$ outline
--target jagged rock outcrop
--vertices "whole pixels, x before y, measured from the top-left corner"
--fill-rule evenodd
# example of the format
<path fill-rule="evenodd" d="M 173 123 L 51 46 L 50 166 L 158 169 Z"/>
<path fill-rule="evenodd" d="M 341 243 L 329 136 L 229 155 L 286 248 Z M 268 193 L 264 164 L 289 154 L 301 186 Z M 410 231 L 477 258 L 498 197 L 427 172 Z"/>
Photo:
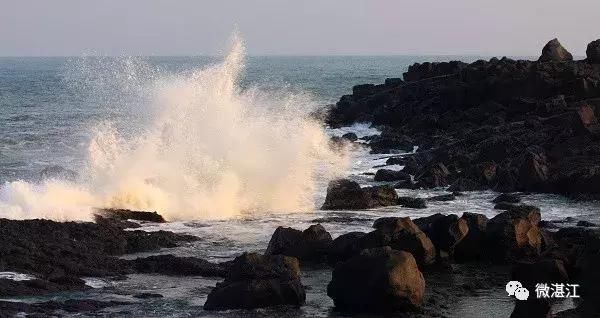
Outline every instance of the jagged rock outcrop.
<path fill-rule="evenodd" d="M 331 110 L 326 121 L 334 127 L 367 121 L 382 129 L 381 143 L 373 147 L 374 152 L 392 152 L 418 146 L 418 152 L 392 160 L 401 163 L 409 162 L 410 157 L 416 163 L 410 172 L 414 179 L 397 182 L 397 188 L 433 188 L 454 185 L 455 190 L 488 189 L 504 192 L 532 191 L 576 195 L 581 193 L 600 196 L 600 120 L 600 66 L 590 62 L 596 59 L 597 42 L 590 43 L 590 53 L 586 61 L 573 61 L 569 53 L 556 41 L 550 41 L 539 61 L 512 60 L 508 58 L 481 60 L 469 64 L 455 61 L 417 64 L 410 66 L 404 76 L 405 81 L 389 84 L 372 85 L 360 90 L 360 94 L 343 96 Z"/>
<path fill-rule="evenodd" d="M 542 54 L 539 60 L 543 62 L 556 61 L 554 62 L 570 61 L 574 60 L 572 54 L 568 52 L 556 38 L 547 43 L 542 50 Z"/>
<path fill-rule="evenodd" d="M 337 265 L 332 274 L 332 279 L 327 288 L 327 295 L 332 298 L 337 309 L 346 312 L 364 312 L 379 313 L 412 310 L 418 309 L 422 304 L 425 291 L 425 281 L 413 256 L 407 252 L 394 250 L 388 247 L 383 247 L 364 250 L 347 261 Z"/>

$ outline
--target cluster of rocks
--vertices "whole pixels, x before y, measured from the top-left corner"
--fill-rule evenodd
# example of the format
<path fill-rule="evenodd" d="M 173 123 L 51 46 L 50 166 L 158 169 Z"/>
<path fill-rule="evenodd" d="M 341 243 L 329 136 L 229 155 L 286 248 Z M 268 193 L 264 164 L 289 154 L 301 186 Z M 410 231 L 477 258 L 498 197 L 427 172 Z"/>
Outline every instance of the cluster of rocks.
<path fill-rule="evenodd" d="M 389 181 L 397 179 L 396 186 L 403 188 L 430 188 L 450 186 L 452 191 L 491 189 L 503 192 L 528 191 L 594 196 L 600 194 L 600 124 L 598 120 L 600 109 L 600 62 L 598 55 L 600 40 L 589 43 L 586 60 L 576 61 L 555 39 L 545 46 L 539 61 L 512 60 L 507 58 L 476 61 L 470 64 L 461 62 L 423 63 L 410 66 L 403 79 L 394 79 L 380 85 L 365 84 L 354 87 L 352 95 L 343 96 L 331 110 L 326 121 L 332 128 L 359 122 L 371 122 L 382 130 L 381 135 L 367 138 L 373 152 L 384 153 L 396 149 L 411 151 L 414 146 L 419 146 L 417 153 L 390 159 L 389 164 L 403 164 L 404 174 L 383 171 L 376 174 L 376 180 Z"/>
<path fill-rule="evenodd" d="M 197 237 L 164 231 L 149 232 L 138 230 L 123 230 L 138 224 L 124 219 L 152 219 L 164 222 L 161 216 L 155 213 L 120 210 L 109 211 L 105 210 L 96 223 L 84 222 L 56 222 L 48 220 L 16 220 L 0 219 L 0 271 L 16 272 L 32 275 L 35 279 L 23 280 L 0 279 L 0 296 L 13 296 L 36 295 L 69 290 L 80 290 L 89 288 L 80 277 L 120 277 L 125 274 L 134 273 L 159 273 L 171 275 L 225 276 L 227 264 L 214 264 L 198 258 L 167 255 L 153 256 L 131 260 L 121 259 L 120 255 L 132 253 L 155 251 L 161 248 L 175 247 L 180 244 L 197 240 Z"/>

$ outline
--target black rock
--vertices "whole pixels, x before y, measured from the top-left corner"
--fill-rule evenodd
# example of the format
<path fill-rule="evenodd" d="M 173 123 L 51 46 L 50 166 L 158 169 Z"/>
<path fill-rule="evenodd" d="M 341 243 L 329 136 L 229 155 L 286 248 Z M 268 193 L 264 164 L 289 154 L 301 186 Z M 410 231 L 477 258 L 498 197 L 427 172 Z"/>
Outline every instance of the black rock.
<path fill-rule="evenodd" d="M 595 64 L 600 64 L 600 39 L 596 40 L 589 43 L 586 50 L 587 60 L 589 62 Z"/>
<path fill-rule="evenodd" d="M 358 140 L 358 138 L 356 134 L 354 133 L 347 133 L 343 135 L 342 134 L 342 138 L 353 142 Z"/>
<path fill-rule="evenodd" d="M 333 241 L 331 236 L 321 224 L 311 225 L 311 226 L 302 232 L 298 230 L 281 226 L 276 229 L 269 242 L 265 255 L 284 255 L 297 258 L 302 261 L 317 261 L 324 260 L 329 253 L 329 248 Z"/>
<path fill-rule="evenodd" d="M 547 43 L 544 47 L 542 51 L 542 55 L 541 55 L 539 60 L 543 62 L 554 61 L 560 62 L 565 61 L 572 61 L 574 56 L 570 53 L 561 45 L 559 41 L 555 38 Z"/>
<path fill-rule="evenodd" d="M 406 207 L 411 208 L 422 209 L 427 208 L 426 200 L 422 198 L 403 197 L 399 197 L 398 200 L 398 204 L 403 206 Z"/>
<path fill-rule="evenodd" d="M 510 203 L 512 204 L 519 203 L 521 200 L 520 196 L 516 194 L 503 193 L 495 198 L 492 202 L 495 203 L 502 203 L 500 202 Z"/>
<path fill-rule="evenodd" d="M 218 283 L 214 289 L 210 292 L 204 305 L 204 310 L 249 309 L 283 305 L 300 306 L 305 303 L 306 297 L 304 287 L 300 281 L 300 272 L 298 260 L 292 257 L 277 255 L 265 256 L 254 253 L 246 253 L 236 258 L 232 263 L 224 282 Z"/>
<path fill-rule="evenodd" d="M 411 176 L 407 173 L 406 172 L 387 169 L 381 169 L 376 172 L 376 173 L 374 177 L 374 181 L 392 181 L 407 180 L 411 180 Z"/>
<path fill-rule="evenodd" d="M 427 198 L 428 201 L 452 201 L 456 199 L 455 195 L 451 193 L 449 194 L 447 194 L 435 196 Z"/>

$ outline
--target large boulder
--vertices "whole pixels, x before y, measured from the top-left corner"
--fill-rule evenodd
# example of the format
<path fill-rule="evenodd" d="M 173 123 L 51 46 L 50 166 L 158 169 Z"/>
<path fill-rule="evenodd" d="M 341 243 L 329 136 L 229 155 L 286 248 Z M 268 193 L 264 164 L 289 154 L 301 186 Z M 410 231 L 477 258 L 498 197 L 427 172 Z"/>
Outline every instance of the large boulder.
<path fill-rule="evenodd" d="M 415 258 L 419 265 L 430 265 L 434 263 L 436 259 L 436 252 L 435 247 L 429 237 L 408 217 L 386 217 L 375 220 L 373 227 L 377 229 L 371 232 L 359 239 L 358 244 L 359 249 L 387 246 L 397 250 L 403 250 L 411 253 Z"/>
<path fill-rule="evenodd" d="M 327 210 L 356 210 L 372 208 L 383 206 L 397 205 L 397 193 L 393 187 L 386 185 L 376 186 L 361 188 L 359 184 L 353 181 L 346 179 L 339 179 L 330 182 L 327 189 L 327 194 L 322 209 Z"/>
<path fill-rule="evenodd" d="M 557 62 L 570 61 L 574 60 L 572 54 L 567 51 L 556 38 L 547 43 L 542 50 L 542 54 L 539 59 L 539 61 L 544 62 L 548 62 L 552 61 Z"/>
<path fill-rule="evenodd" d="M 231 264 L 225 280 L 217 285 L 208 295 L 204 308 L 206 310 L 248 309 L 284 305 L 299 306 L 305 303 L 306 297 L 304 287 L 301 283 L 299 263 L 296 258 L 279 255 L 264 256 L 254 253 L 245 253 L 234 260 Z"/>
<path fill-rule="evenodd" d="M 447 167 L 441 162 L 436 163 L 432 164 L 425 167 L 417 174 L 416 178 L 420 186 L 428 188 L 444 187 L 448 185 L 448 178 L 450 173 Z"/>
<path fill-rule="evenodd" d="M 414 219 L 414 222 L 431 240 L 437 249 L 439 255 L 443 254 L 452 255 L 454 251 L 454 247 L 462 241 L 467 235 L 469 231 L 468 222 L 464 219 L 452 214 L 451 215 L 435 214 L 428 217 Z"/>
<path fill-rule="evenodd" d="M 363 191 L 357 182 L 346 179 L 338 179 L 330 182 L 327 189 L 326 199 L 322 207 L 325 210 L 332 210 L 347 209 L 351 210 L 362 209 L 366 209 L 370 207 L 370 202 L 368 194 Z"/>
<path fill-rule="evenodd" d="M 338 264 L 333 271 L 332 279 L 327 288 L 327 295 L 332 298 L 337 309 L 350 312 L 372 312 L 377 313 L 404 310 L 413 310 L 418 308 L 422 305 L 425 289 L 425 281 L 413 256 L 407 252 L 394 250 L 389 247 L 380 247 L 382 248 L 367 249 L 345 262 Z"/>
<path fill-rule="evenodd" d="M 467 223 L 468 231 L 464 238 L 454 246 L 454 259 L 459 262 L 463 262 L 477 260 L 481 259 L 486 254 L 485 247 L 485 241 L 488 219 L 485 215 L 476 213 L 464 212 L 461 218 L 463 220 Z"/>
<path fill-rule="evenodd" d="M 387 169 L 381 169 L 376 172 L 376 173 L 374 177 L 374 181 L 389 181 L 410 180 L 411 176 L 407 173 L 406 172 Z"/>
<path fill-rule="evenodd" d="M 397 193 L 393 187 L 389 185 L 381 185 L 377 186 L 366 187 L 362 189 L 367 195 L 368 200 L 369 198 L 369 207 L 375 208 L 376 207 L 398 205 L 398 197 Z"/>
<path fill-rule="evenodd" d="M 404 207 L 412 208 L 417 209 L 422 209 L 427 208 L 427 204 L 425 199 L 421 198 L 405 197 L 398 197 L 397 200 L 398 204 Z"/>
<path fill-rule="evenodd" d="M 492 259 L 500 261 L 508 261 L 537 256 L 541 253 L 542 243 L 542 237 L 538 224 L 541 219 L 539 209 L 519 206 L 510 209 L 497 215 L 488 222 L 486 234 L 487 244 L 489 248 L 489 254 Z"/>
<path fill-rule="evenodd" d="M 328 260 L 330 264 L 335 264 L 340 261 L 344 261 L 359 252 L 358 247 L 358 241 L 367 234 L 363 232 L 351 232 L 349 233 L 343 234 L 338 237 L 334 239 L 329 250 Z"/>
<path fill-rule="evenodd" d="M 599 39 L 589 43 L 586 50 L 587 61 L 593 64 L 600 64 L 600 39 Z"/>
<path fill-rule="evenodd" d="M 273 234 L 266 250 L 265 255 L 283 255 L 295 257 L 302 261 L 319 261 L 325 259 L 328 254 L 332 239 L 330 234 L 321 224 L 311 225 L 307 230 L 301 231 L 291 228 L 283 227 L 279 226 Z"/>

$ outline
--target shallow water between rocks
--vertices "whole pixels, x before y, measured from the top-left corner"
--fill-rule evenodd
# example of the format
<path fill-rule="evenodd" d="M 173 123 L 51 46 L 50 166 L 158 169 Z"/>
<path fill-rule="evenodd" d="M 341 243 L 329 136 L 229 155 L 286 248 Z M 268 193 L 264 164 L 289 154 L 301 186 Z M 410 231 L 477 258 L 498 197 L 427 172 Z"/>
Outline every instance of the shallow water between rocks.
<path fill-rule="evenodd" d="M 242 218 L 223 220 L 172 222 L 162 224 L 142 223 L 142 229 L 148 231 L 165 230 L 199 236 L 200 240 L 174 248 L 161 250 L 156 253 L 141 253 L 123 256 L 128 259 L 155 254 L 170 254 L 199 257 L 215 262 L 227 261 L 246 251 L 264 252 L 272 234 L 279 225 L 303 229 L 314 223 L 321 223 L 334 237 L 353 231 L 370 231 L 374 220 L 384 216 L 409 216 L 413 218 L 428 216 L 435 213 L 452 213 L 460 215 L 464 212 L 482 213 L 491 218 L 501 211 L 493 209 L 492 199 L 498 194 L 493 192 L 467 192 L 450 202 L 428 202 L 427 209 L 414 209 L 399 207 L 390 207 L 359 211 L 324 211 L 318 210 L 308 213 L 278 213 L 246 216 Z M 210 290 L 221 278 L 187 277 L 176 277 L 138 274 L 130 275 L 124 280 L 89 278 L 87 283 L 95 288 L 83 292 L 59 294 L 47 297 L 13 298 L 9 299 L 28 302 L 77 298 L 91 298 L 99 300 L 115 300 L 131 302 L 131 304 L 108 308 L 92 314 L 72 314 L 73 317 L 102 316 L 171 317 L 333 317 L 344 316 L 334 310 L 333 301 L 327 296 L 326 289 L 331 277 L 332 268 L 324 267 L 303 268 L 302 281 L 307 288 L 307 303 L 300 308 L 272 308 L 247 311 L 236 310 L 217 312 L 204 311 L 202 307 Z M 451 269 L 424 272 L 427 286 L 423 317 L 435 316 L 444 317 L 509 317 L 514 305 L 514 300 L 506 295 L 504 288 L 510 277 L 510 268 L 485 264 L 453 264 Z M 523 194 L 523 203 L 540 207 L 543 220 L 562 220 L 571 216 L 575 221 L 557 224 L 559 226 L 574 226 L 579 219 L 600 223 L 600 205 L 593 201 L 574 201 L 560 196 L 541 194 Z M 357 150 L 348 176 L 364 185 L 374 184 L 372 176 L 363 173 L 373 172 L 375 166 L 383 164 L 389 155 L 372 155 L 363 150 Z M 444 193 L 444 189 L 429 190 L 398 190 L 398 195 L 426 197 Z M 136 299 L 132 295 L 139 293 L 157 293 L 165 297 L 152 299 Z M 571 299 L 554 304 L 553 311 L 559 311 L 573 306 Z"/>

